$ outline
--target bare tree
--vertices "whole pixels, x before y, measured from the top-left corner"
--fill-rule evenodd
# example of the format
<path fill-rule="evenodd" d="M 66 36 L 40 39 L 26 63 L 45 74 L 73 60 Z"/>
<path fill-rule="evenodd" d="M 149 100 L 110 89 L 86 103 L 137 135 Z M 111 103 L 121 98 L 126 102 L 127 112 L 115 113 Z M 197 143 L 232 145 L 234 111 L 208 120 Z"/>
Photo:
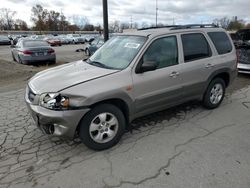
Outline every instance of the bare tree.
<path fill-rule="evenodd" d="M 1 20 L 4 29 L 9 30 L 13 29 L 14 23 L 14 17 L 16 13 L 16 11 L 12 11 L 11 9 L 4 8 L 1 8 L 0 11 L 0 18 L 2 21 Z"/>
<path fill-rule="evenodd" d="M 48 12 L 46 20 L 46 25 L 48 28 L 48 30 L 52 30 L 57 31 L 59 26 L 59 21 L 60 13 L 56 12 L 52 10 L 53 11 Z"/>
<path fill-rule="evenodd" d="M 3 18 L 0 17 L 0 30 L 4 30 L 4 22 Z"/>
<path fill-rule="evenodd" d="M 40 5 L 35 5 L 37 6 L 32 7 L 32 12 L 31 19 L 34 23 L 35 27 L 34 28 L 40 31 L 41 33 L 41 31 L 46 29 L 46 24 L 45 24 L 48 13 L 49 12 Z"/>
<path fill-rule="evenodd" d="M 20 19 L 16 19 L 18 20 L 15 20 L 14 29 L 17 30 L 28 30 L 28 27 L 26 22 Z"/>
<path fill-rule="evenodd" d="M 229 25 L 230 21 L 231 20 L 226 17 L 224 17 L 219 19 L 217 18 L 218 19 L 214 19 L 213 24 L 217 25 L 225 29 L 227 29 Z"/>
<path fill-rule="evenodd" d="M 66 19 L 66 18 L 62 12 L 60 15 L 59 25 L 59 29 L 60 31 L 64 31 L 68 29 L 67 28 L 69 24 L 68 20 L 67 22 Z"/>

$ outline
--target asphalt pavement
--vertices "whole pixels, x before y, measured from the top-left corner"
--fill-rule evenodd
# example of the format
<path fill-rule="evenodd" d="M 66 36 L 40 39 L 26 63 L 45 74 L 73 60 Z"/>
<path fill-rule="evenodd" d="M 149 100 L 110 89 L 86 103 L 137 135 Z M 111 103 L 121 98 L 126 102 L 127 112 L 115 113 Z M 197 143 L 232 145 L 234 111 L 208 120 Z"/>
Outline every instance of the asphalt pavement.
<path fill-rule="evenodd" d="M 13 91 L 0 94 L 0 170 L 0 188 L 8 187 L 25 188 L 31 187 L 52 188 L 73 188 L 133 187 L 163 187 L 176 188 L 180 187 L 197 188 L 250 188 L 250 182 L 250 86 L 227 95 L 221 106 L 214 110 L 206 110 L 197 103 L 190 103 L 138 119 L 133 122 L 133 131 L 125 134 L 118 145 L 108 150 L 99 152 L 89 150 L 78 140 L 70 141 L 44 135 L 36 128 L 34 123 L 27 111 L 23 98 L 24 90 Z"/>
<path fill-rule="evenodd" d="M 31 187 L 42 188 L 102 188 L 117 187 L 166 188 L 250 188 L 250 82 L 250 76 L 241 74 L 236 79 L 231 87 L 227 89 L 227 95 L 219 108 L 212 110 L 205 109 L 197 102 L 192 102 L 173 108 L 137 119 L 132 123 L 133 127 L 132 132 L 127 132 L 117 146 L 108 150 L 97 152 L 89 149 L 78 139 L 71 141 L 45 135 L 36 127 L 27 110 L 24 100 L 24 84 L 15 89 L 4 90 L 0 94 L 0 188 L 27 188 Z M 82 45 L 67 45 L 60 47 L 55 47 L 58 62 L 69 62 L 84 58 L 83 52 L 74 52 Z M 0 46 L 0 59 L 11 61 L 10 48 L 5 46 Z M 25 64 L 19 70 L 25 69 Z M 34 69 L 39 71 L 42 67 Z"/>

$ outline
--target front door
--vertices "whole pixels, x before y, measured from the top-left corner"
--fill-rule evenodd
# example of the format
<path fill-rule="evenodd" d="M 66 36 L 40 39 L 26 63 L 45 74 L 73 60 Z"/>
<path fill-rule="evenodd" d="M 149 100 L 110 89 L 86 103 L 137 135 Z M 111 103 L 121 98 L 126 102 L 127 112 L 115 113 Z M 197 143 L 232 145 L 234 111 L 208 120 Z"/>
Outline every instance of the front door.
<path fill-rule="evenodd" d="M 153 112 L 159 110 L 172 104 L 177 103 L 181 98 L 182 93 L 181 80 L 181 65 L 179 64 L 178 49 L 177 40 L 176 36 L 169 36 L 165 37 L 159 38 L 152 42 L 142 57 L 137 67 L 146 62 L 152 61 L 157 63 L 157 70 L 140 73 L 132 73 L 134 89 L 133 88 L 136 107 L 136 114 L 145 114 Z"/>

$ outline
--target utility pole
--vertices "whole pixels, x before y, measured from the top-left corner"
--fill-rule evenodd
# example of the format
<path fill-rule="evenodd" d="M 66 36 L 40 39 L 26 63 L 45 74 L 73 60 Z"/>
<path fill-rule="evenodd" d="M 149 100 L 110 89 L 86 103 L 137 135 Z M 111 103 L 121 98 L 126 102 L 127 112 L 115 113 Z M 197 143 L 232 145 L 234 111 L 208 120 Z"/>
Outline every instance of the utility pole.
<path fill-rule="evenodd" d="M 108 30 L 108 5 L 107 0 L 103 0 L 103 25 L 104 31 L 103 29 L 104 33 L 104 41 L 107 41 L 109 37 Z"/>
<path fill-rule="evenodd" d="M 155 24 L 157 28 L 157 23 L 158 19 L 157 21 L 158 17 L 158 0 L 156 0 L 156 24 Z"/>
<path fill-rule="evenodd" d="M 133 19 L 131 14 L 130 21 L 130 27 L 132 30 L 133 24 Z"/>

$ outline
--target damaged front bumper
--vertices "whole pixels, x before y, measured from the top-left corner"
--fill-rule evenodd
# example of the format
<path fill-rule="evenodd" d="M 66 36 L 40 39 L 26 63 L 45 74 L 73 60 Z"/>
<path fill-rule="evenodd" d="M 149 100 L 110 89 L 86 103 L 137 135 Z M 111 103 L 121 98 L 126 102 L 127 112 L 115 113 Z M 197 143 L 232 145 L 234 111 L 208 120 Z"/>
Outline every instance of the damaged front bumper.
<path fill-rule="evenodd" d="M 68 138 L 73 139 L 75 135 L 77 127 L 82 117 L 91 109 L 87 108 L 74 110 L 66 110 L 58 111 L 47 109 L 38 105 L 39 104 L 33 104 L 30 99 L 30 94 L 28 89 L 26 90 L 25 99 L 26 103 L 29 111 L 36 124 L 36 126 L 46 134 L 50 135 L 67 137 Z M 34 95 L 33 98 L 35 98 Z"/>

